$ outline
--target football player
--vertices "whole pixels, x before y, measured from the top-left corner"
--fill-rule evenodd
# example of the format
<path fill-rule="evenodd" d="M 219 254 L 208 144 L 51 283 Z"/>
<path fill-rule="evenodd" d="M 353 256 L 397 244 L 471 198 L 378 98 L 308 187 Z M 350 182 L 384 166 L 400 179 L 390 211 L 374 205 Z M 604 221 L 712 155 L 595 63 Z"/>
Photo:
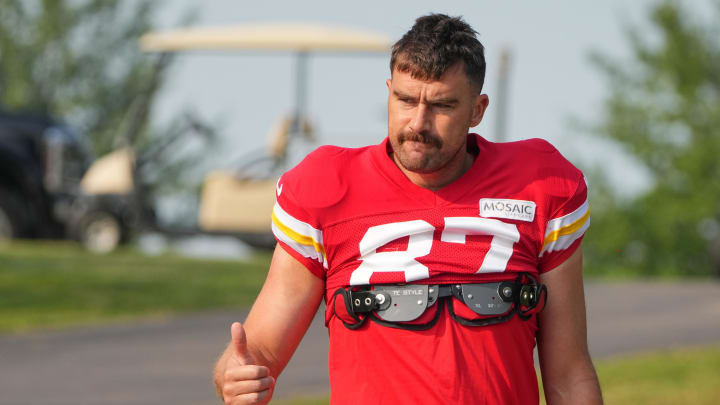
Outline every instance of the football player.
<path fill-rule="evenodd" d="M 214 377 L 219 394 L 227 404 L 267 403 L 271 398 L 275 382 L 292 355 L 323 299 L 330 342 L 329 357 L 331 404 L 536 404 L 540 402 L 532 352 L 537 344 L 547 404 L 601 404 L 600 388 L 587 348 L 581 242 L 590 221 L 585 176 L 546 141 L 536 139 L 496 144 L 468 131 L 480 123 L 490 101 L 482 91 L 485 69 L 483 50 L 474 30 L 460 18 L 434 14 L 418 18 L 413 28 L 393 46 L 388 91 L 388 137 L 378 145 L 352 149 L 328 146 L 320 147 L 279 179 L 272 219 L 274 233 L 278 242 L 266 281 L 244 324 L 231 325 L 231 340 L 216 365 Z"/>

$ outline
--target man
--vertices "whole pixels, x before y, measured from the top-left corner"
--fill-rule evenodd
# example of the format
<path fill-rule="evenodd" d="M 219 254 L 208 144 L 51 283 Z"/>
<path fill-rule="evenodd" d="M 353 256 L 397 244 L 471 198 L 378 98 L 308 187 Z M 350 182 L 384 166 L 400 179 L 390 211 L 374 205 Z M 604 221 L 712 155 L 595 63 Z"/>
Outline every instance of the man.
<path fill-rule="evenodd" d="M 547 404 L 601 404 L 600 388 L 587 350 L 580 242 L 589 223 L 586 185 L 583 175 L 546 142 L 538 139 L 497 145 L 467 131 L 481 122 L 489 101 L 481 91 L 485 70 L 483 48 L 471 27 L 459 18 L 436 14 L 419 18 L 411 30 L 393 47 L 388 88 L 388 138 L 379 145 L 356 149 L 322 146 L 279 180 L 272 222 L 278 243 L 265 283 L 244 325 L 236 322 L 231 327 L 231 341 L 217 363 L 214 376 L 218 392 L 227 404 L 265 403 L 270 400 L 275 381 L 291 357 L 323 299 L 327 302 L 326 321 L 330 336 L 329 359 L 332 404 L 527 404 L 538 403 L 538 387 L 532 358 L 536 338 Z"/>

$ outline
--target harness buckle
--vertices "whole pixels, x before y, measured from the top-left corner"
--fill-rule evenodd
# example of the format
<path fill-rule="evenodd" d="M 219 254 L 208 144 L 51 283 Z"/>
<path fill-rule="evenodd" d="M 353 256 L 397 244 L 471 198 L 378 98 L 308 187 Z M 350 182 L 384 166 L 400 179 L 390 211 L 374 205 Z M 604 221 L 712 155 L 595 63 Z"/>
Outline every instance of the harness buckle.
<path fill-rule="evenodd" d="M 462 301 L 474 312 L 480 315 L 487 316 L 504 314 L 510 310 L 513 304 L 513 298 L 517 286 L 513 283 L 488 283 L 484 284 L 461 284 Z"/>
<path fill-rule="evenodd" d="M 519 302 L 521 306 L 530 308 L 535 307 L 537 303 L 536 288 L 530 285 L 523 285 L 520 289 Z"/>
<path fill-rule="evenodd" d="M 412 321 L 420 317 L 425 311 L 437 298 L 437 286 L 421 285 L 412 284 L 403 286 L 393 285 L 376 285 L 371 292 L 377 297 L 382 297 L 384 308 L 378 308 L 376 315 L 383 320 L 393 322 L 408 321 Z M 434 298 L 430 299 L 431 293 L 430 293 L 431 288 L 433 290 Z"/>

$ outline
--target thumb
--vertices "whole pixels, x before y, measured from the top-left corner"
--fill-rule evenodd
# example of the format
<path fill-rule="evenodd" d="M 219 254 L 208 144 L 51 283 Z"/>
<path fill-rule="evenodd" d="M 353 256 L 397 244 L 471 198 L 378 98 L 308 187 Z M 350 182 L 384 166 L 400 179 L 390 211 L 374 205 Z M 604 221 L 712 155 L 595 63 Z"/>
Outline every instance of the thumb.
<path fill-rule="evenodd" d="M 245 332 L 243 326 L 240 322 L 234 322 L 231 326 L 231 342 L 233 350 L 233 354 L 245 365 L 252 364 L 253 360 L 248 350 L 247 345 L 247 340 Z"/>

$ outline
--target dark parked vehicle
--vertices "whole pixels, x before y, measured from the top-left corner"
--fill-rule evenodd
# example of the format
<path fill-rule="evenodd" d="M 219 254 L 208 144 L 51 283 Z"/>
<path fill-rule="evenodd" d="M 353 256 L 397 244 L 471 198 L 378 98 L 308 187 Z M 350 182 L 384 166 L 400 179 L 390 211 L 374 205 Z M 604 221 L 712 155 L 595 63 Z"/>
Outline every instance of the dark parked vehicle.
<path fill-rule="evenodd" d="M 92 250 L 103 252 L 110 251 L 128 238 L 142 216 L 152 214 L 135 201 L 133 190 L 132 152 L 128 150 L 117 151 L 92 164 L 85 138 L 66 126 L 48 117 L 19 114 L 0 111 L 0 239 L 17 238 L 63 239 L 69 238 L 81 241 Z"/>

